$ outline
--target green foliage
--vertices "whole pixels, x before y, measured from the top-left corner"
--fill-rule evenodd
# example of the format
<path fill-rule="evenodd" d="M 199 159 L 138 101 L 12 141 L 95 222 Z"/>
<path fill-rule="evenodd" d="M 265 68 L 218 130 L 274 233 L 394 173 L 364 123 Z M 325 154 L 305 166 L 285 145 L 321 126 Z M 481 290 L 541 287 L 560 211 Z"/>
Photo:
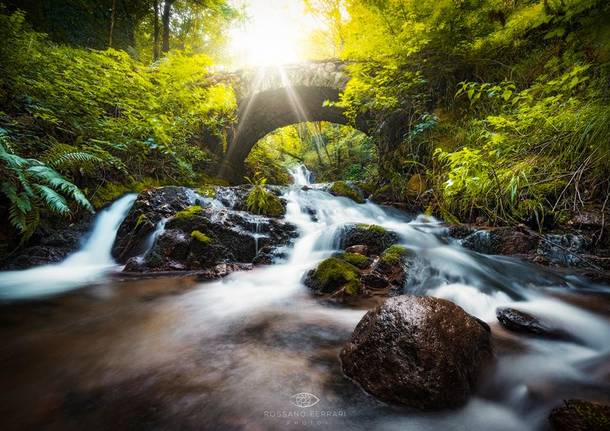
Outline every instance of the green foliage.
<path fill-rule="evenodd" d="M 364 269 L 370 265 L 370 259 L 362 254 L 356 253 L 352 253 L 344 252 L 336 255 L 335 257 L 344 261 L 360 269 Z"/>
<path fill-rule="evenodd" d="M 316 284 L 321 287 L 323 291 L 333 290 L 333 292 L 341 291 L 350 295 L 356 294 L 362 289 L 362 285 L 360 281 L 358 268 L 351 264 L 343 260 L 332 257 L 322 261 L 314 271 L 312 277 Z"/>
<path fill-rule="evenodd" d="M 83 191 L 97 208 L 127 192 L 164 184 L 196 185 L 210 182 L 209 171 L 215 168 L 213 159 L 207 151 L 201 137 L 219 135 L 226 125 L 234 121 L 236 103 L 232 88 L 208 82 L 209 57 L 176 50 L 154 65 L 148 66 L 129 56 L 126 52 L 109 49 L 105 51 L 90 50 L 55 44 L 29 28 L 21 11 L 8 15 L 0 8 L 0 33 L 3 43 L 0 47 L 0 126 L 22 157 L 38 161 Z M 60 198 L 42 184 L 32 189 L 59 213 L 66 213 L 65 205 Z M 23 226 L 23 214 L 14 216 L 15 223 Z"/>
<path fill-rule="evenodd" d="M 203 233 L 198 230 L 195 230 L 191 232 L 191 237 L 200 242 L 206 245 L 210 245 L 213 241 L 210 237 Z"/>
<path fill-rule="evenodd" d="M 335 181 L 329 189 L 330 193 L 336 196 L 346 197 L 360 204 L 364 203 L 365 200 L 359 191 L 343 181 Z"/>
<path fill-rule="evenodd" d="M 384 264 L 389 265 L 394 265 L 398 264 L 403 261 L 404 257 L 408 255 L 408 249 L 403 246 L 395 244 L 391 246 L 384 251 L 380 257 L 380 261 Z"/>
<path fill-rule="evenodd" d="M 377 235 L 385 235 L 389 232 L 386 229 L 381 226 L 373 224 L 357 224 L 356 227 L 359 230 L 365 231 L 373 233 Z"/>
<path fill-rule="evenodd" d="M 285 214 L 285 209 L 280 200 L 277 196 L 266 188 L 267 179 L 258 173 L 252 178 L 245 178 L 253 187 L 246 197 L 246 206 L 248 211 L 261 215 L 272 217 L 283 217 Z"/>
<path fill-rule="evenodd" d="M 0 182 L 0 190 L 9 202 L 8 210 L 10 224 L 20 232 L 24 240 L 28 239 L 34 232 L 39 223 L 41 214 L 46 212 L 63 217 L 70 217 L 75 209 L 83 209 L 93 213 L 93 208 L 88 200 L 76 186 L 64 178 L 56 171 L 38 160 L 23 158 L 11 151 L 6 136 L 2 133 L 0 137 L 0 171 L 2 175 Z"/>
<path fill-rule="evenodd" d="M 196 191 L 200 196 L 210 198 L 215 198 L 217 194 L 217 190 L 216 186 L 209 185 L 205 185 L 196 189 Z"/>
<path fill-rule="evenodd" d="M 193 217 L 196 216 L 203 211 L 202 207 L 198 205 L 193 205 L 195 206 L 190 206 L 178 212 L 174 215 L 174 219 L 188 219 Z"/>
<path fill-rule="evenodd" d="M 405 197 L 408 180 L 418 173 L 434 190 L 433 208 L 449 220 L 470 220 L 482 215 L 497 223 L 526 222 L 538 226 L 591 203 L 602 203 L 610 188 L 608 105 L 610 76 L 610 4 L 601 0 L 536 0 L 528 2 L 504 2 L 493 0 L 466 2 L 419 0 L 366 1 L 355 0 L 345 3 L 348 18 L 339 24 L 343 40 L 342 56 L 349 60 L 362 60 L 350 65 L 351 79 L 340 103 L 354 122 L 368 119 L 379 153 L 379 181 L 396 197 Z"/>

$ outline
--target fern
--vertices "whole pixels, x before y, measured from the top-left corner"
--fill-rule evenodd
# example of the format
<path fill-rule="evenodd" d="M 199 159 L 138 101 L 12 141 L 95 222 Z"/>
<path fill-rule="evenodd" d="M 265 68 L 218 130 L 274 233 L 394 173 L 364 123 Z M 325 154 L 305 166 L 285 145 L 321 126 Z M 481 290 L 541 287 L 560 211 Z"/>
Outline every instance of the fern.
<path fill-rule="evenodd" d="M 0 170 L 2 174 L 0 181 L 0 192 L 5 195 L 9 202 L 9 222 L 22 236 L 22 242 L 28 239 L 34 232 L 39 224 L 41 211 L 47 211 L 66 218 L 72 214 L 70 203 L 78 207 L 93 213 L 93 207 L 78 187 L 66 179 L 51 167 L 37 160 L 23 158 L 11 152 L 5 135 L 0 134 Z"/>

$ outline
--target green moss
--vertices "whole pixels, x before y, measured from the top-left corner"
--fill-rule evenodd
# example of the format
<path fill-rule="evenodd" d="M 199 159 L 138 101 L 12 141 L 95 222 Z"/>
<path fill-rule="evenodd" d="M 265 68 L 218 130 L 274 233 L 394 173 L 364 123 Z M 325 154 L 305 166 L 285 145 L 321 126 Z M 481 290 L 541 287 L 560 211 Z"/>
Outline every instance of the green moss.
<path fill-rule="evenodd" d="M 408 254 L 408 249 L 403 246 L 395 244 L 386 249 L 381 256 L 380 259 L 383 264 L 391 265 L 395 265 L 401 262 L 404 257 Z"/>
<path fill-rule="evenodd" d="M 359 224 L 355 226 L 360 230 L 364 230 L 380 235 L 385 235 L 388 231 L 384 228 L 378 225 L 370 224 Z"/>
<path fill-rule="evenodd" d="M 136 229 L 142 224 L 148 220 L 148 219 L 145 214 L 143 214 L 143 213 L 139 215 L 136 221 L 136 225 L 135 226 Z"/>
<path fill-rule="evenodd" d="M 362 287 L 359 277 L 359 271 L 355 266 L 343 260 L 332 257 L 321 262 L 315 270 L 312 277 L 315 282 L 323 291 L 328 292 L 329 290 L 336 291 L 343 289 L 347 293 L 351 295 L 357 293 Z"/>
<path fill-rule="evenodd" d="M 358 268 L 362 269 L 367 267 L 370 263 L 370 259 L 362 254 L 356 253 L 351 253 L 345 252 L 337 255 L 335 257 L 344 261 Z"/>
<path fill-rule="evenodd" d="M 198 230 L 195 230 L 191 232 L 191 237 L 200 242 L 207 245 L 211 244 L 214 241 L 210 237 Z"/>
<path fill-rule="evenodd" d="M 190 206 L 179 212 L 175 214 L 174 218 L 177 219 L 190 218 L 196 215 L 202 211 L 204 211 L 202 207 L 198 205 L 193 205 L 195 206 Z"/>
<path fill-rule="evenodd" d="M 216 198 L 217 192 L 216 186 L 210 185 L 205 185 L 201 187 L 200 187 L 195 190 L 197 194 L 198 194 L 203 197 L 210 198 Z"/>
<path fill-rule="evenodd" d="M 365 202 L 365 200 L 359 192 L 353 188 L 343 181 L 337 181 L 332 184 L 329 190 L 330 193 L 336 196 L 340 196 L 349 198 L 356 202 L 361 204 Z"/>
<path fill-rule="evenodd" d="M 246 197 L 246 205 L 248 210 L 256 214 L 272 217 L 283 217 L 286 211 L 280 199 L 273 193 L 267 190 L 263 185 L 255 185 Z"/>
<path fill-rule="evenodd" d="M 98 209 L 128 193 L 138 193 L 146 189 L 154 187 L 160 187 L 167 184 L 154 178 L 146 177 L 138 181 L 130 181 L 126 183 L 111 183 L 109 182 L 95 191 L 91 196 L 90 200 L 94 207 Z"/>

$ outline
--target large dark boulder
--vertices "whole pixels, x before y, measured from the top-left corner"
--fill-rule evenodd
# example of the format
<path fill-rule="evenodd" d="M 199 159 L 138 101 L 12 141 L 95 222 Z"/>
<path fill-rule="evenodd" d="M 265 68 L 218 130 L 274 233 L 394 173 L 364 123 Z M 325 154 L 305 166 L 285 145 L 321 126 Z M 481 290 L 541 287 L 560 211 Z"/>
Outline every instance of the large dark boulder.
<path fill-rule="evenodd" d="M 296 235 L 296 227 L 281 220 L 249 214 L 244 212 L 214 207 L 203 207 L 195 205 L 187 207 L 168 219 L 162 232 L 153 243 L 151 249 L 141 256 L 131 258 L 126 266 L 125 271 L 196 271 L 209 269 L 221 264 L 252 263 L 261 249 L 272 254 L 276 248 L 286 247 Z"/>
<path fill-rule="evenodd" d="M 549 419 L 551 426 L 554 431 L 606 431 L 610 430 L 610 406 L 593 402 L 581 400 L 566 400 L 564 405 L 553 409 L 550 414 Z"/>
<path fill-rule="evenodd" d="M 480 375 L 486 365 L 492 358 L 490 330 L 485 323 L 468 314 L 460 307 L 446 300 L 429 297 L 399 296 L 387 300 L 380 306 L 368 312 L 358 324 L 350 339 L 341 351 L 341 360 L 344 373 L 358 383 L 367 391 L 383 401 L 424 410 L 434 410 L 462 406 L 475 389 Z"/>
<path fill-rule="evenodd" d="M 378 255 L 386 249 L 400 240 L 396 233 L 377 225 L 359 224 L 348 224 L 341 229 L 340 234 L 340 244 L 341 248 L 345 249 L 352 246 L 361 245 L 366 246 L 367 252 L 370 254 Z"/>

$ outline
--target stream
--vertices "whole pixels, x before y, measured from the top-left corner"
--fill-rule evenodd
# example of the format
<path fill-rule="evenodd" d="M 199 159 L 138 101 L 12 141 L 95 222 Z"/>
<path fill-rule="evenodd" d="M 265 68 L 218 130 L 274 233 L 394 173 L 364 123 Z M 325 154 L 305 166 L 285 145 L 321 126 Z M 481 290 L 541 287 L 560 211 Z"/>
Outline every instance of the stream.
<path fill-rule="evenodd" d="M 299 235 L 284 262 L 232 274 L 218 281 L 200 282 L 195 276 L 134 278 L 122 274 L 109 253 L 119 226 L 136 197 L 128 194 L 98 215 L 92 231 L 80 250 L 58 264 L 22 271 L 0 273 L 0 409 L 2 429 L 266 430 L 295 429 L 362 430 L 547 430 L 549 411 L 569 398 L 610 399 L 610 298 L 607 287 L 507 257 L 483 255 L 462 248 L 457 241 L 446 241 L 446 226 L 429 216 L 413 217 L 369 202 L 359 205 L 346 198 L 334 197 L 310 184 L 310 174 L 301 166 L 292 171 L 295 184 L 283 194 L 288 203 L 286 219 L 297 226 Z M 410 268 L 405 293 L 447 298 L 491 325 L 497 361 L 467 405 L 460 409 L 423 414 L 379 402 L 342 375 L 338 352 L 375 299 L 349 308 L 318 301 L 301 282 L 305 272 L 338 249 L 337 232 L 346 223 L 376 224 L 399 233 L 402 242 L 417 253 L 416 263 Z M 505 331 L 496 320 L 495 308 L 508 305 L 543 318 L 572 337 L 567 341 L 530 337 Z M 310 394 L 318 400 L 308 409 L 295 406 L 295 395 Z M 316 210 L 315 221 L 307 210 Z"/>

